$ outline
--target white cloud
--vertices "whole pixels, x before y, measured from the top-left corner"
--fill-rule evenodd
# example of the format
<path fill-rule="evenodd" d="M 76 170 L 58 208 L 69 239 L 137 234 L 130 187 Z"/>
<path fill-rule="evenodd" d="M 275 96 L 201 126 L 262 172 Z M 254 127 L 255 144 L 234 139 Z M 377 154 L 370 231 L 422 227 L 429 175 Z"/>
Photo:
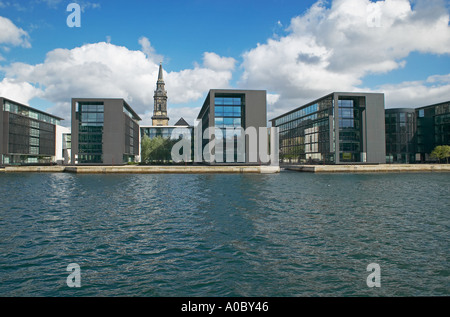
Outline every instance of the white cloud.
<path fill-rule="evenodd" d="M 278 94 L 272 94 L 268 93 L 267 96 L 267 103 L 269 106 L 274 104 L 280 99 L 280 95 Z"/>
<path fill-rule="evenodd" d="M 233 58 L 229 57 L 222 57 L 212 52 L 205 52 L 203 56 L 204 60 L 204 66 L 213 70 L 226 71 L 230 70 L 234 70 L 236 62 L 237 61 Z"/>
<path fill-rule="evenodd" d="M 42 95 L 42 91 L 34 86 L 27 82 L 18 82 L 13 79 L 5 79 L 0 82 L 0 96 L 14 100 L 21 103 L 28 104 L 29 100 L 33 99 L 34 97 L 38 97 Z"/>
<path fill-rule="evenodd" d="M 386 104 L 386 108 L 409 107 L 413 107 L 414 108 L 433 104 L 450 100 L 450 74 L 445 75 L 437 75 L 431 76 L 422 81 L 417 81 L 405 82 L 393 85 L 389 84 L 383 85 L 378 88 L 386 94 L 385 102 Z"/>
<path fill-rule="evenodd" d="M 229 88 L 229 82 L 232 77 L 232 70 L 220 70 L 210 69 L 206 67 L 201 67 L 197 65 L 192 69 L 188 69 L 177 72 L 171 72 L 166 75 L 166 86 L 171 102 L 178 103 L 184 103 L 199 100 L 203 97 L 206 97 L 206 93 L 211 89 L 216 88 Z M 202 104 L 203 100 L 200 101 Z"/>
<path fill-rule="evenodd" d="M 413 8 L 408 0 L 389 0 L 373 2 L 366 0 L 334 0 L 327 6 L 328 2 L 319 0 L 305 14 L 293 18 L 285 36 L 272 38 L 243 54 L 243 74 L 239 82 L 242 87 L 268 90 L 281 97 L 269 109 L 269 114 L 280 114 L 284 111 L 293 109 L 333 91 L 361 91 L 361 85 L 364 77 L 370 74 L 384 74 L 407 66 L 405 60 L 412 51 L 429 54 L 450 54 L 450 38 L 449 15 L 443 1 L 433 1 L 417 0 Z M 425 96 L 439 96 L 438 90 L 448 92 L 448 87 L 439 82 L 435 87 L 422 84 L 412 86 L 420 89 Z M 386 95 L 396 92 L 383 85 L 380 90 L 386 89 Z M 405 91 L 404 98 L 409 95 Z M 404 83 L 409 87 L 411 83 Z"/>
<path fill-rule="evenodd" d="M 16 26 L 12 21 L 7 18 L 0 16 L 0 44 L 3 45 L 21 46 L 25 48 L 30 48 L 31 46 L 28 33 L 22 29 Z"/>
<path fill-rule="evenodd" d="M 44 63 L 33 65 L 22 63 L 14 63 L 0 69 L 5 72 L 5 78 L 0 83 L 0 92 L 13 96 L 16 100 L 17 93 L 24 87 L 29 90 L 21 97 L 21 101 L 25 103 L 37 96 L 56 105 L 48 110 L 70 122 L 70 98 L 92 97 L 103 98 L 124 98 L 133 108 L 136 112 L 142 116 L 153 111 L 153 96 L 159 69 L 159 61 L 154 61 L 155 51 L 151 46 L 149 40 L 143 37 L 139 41 L 143 51 L 134 51 L 124 47 L 103 42 L 85 45 L 71 49 L 56 49 L 47 53 Z M 165 72 L 164 77 L 168 93 L 169 109 L 173 115 L 171 121 L 186 115 L 179 113 L 175 114 L 171 109 L 171 104 L 179 104 L 197 102 L 201 104 L 209 89 L 214 88 L 225 88 L 229 86 L 234 66 L 230 59 L 209 53 L 204 55 L 204 65 L 175 72 Z M 214 61 L 223 62 L 220 67 Z"/>
<path fill-rule="evenodd" d="M 144 37 L 140 37 L 138 41 L 141 46 L 141 49 L 147 56 L 152 62 L 157 63 L 162 62 L 164 59 L 165 58 L 161 55 L 155 53 L 155 49 L 152 47 L 150 42 L 148 38 Z"/>

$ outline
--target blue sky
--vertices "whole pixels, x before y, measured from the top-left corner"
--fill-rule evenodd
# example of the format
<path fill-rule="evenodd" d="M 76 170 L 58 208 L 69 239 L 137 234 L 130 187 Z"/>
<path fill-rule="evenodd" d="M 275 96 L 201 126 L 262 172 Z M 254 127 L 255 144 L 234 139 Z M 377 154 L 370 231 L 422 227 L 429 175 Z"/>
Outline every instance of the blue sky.
<path fill-rule="evenodd" d="M 202 0 L 129 1 L 103 0 L 66 1 L 60 0 L 34 0 L 22 1 L 0 0 L 0 62 L 0 95 L 26 103 L 70 120 L 70 97 L 124 97 L 148 124 L 153 106 L 153 94 L 159 61 L 163 61 L 169 100 L 169 114 L 172 123 L 182 116 L 192 123 L 209 89 L 216 88 L 234 88 L 265 89 L 268 93 L 268 119 L 333 91 L 373 91 L 386 93 L 386 108 L 410 106 L 415 107 L 450 100 L 450 52 L 449 1 L 439 0 L 391 0 L 379 1 L 359 0 L 307 1 L 275 0 L 230 0 L 224 1 Z M 81 4 L 81 28 L 69 28 L 66 23 L 68 3 Z"/>
<path fill-rule="evenodd" d="M 0 7 L 0 14 L 10 19 L 18 26 L 29 32 L 33 49 L 32 53 L 26 50 L 15 50 L 16 57 L 11 56 L 11 60 L 19 60 L 31 63 L 38 63 L 43 61 L 47 52 L 56 48 L 71 48 L 88 43 L 103 41 L 109 36 L 113 44 L 126 46 L 130 49 L 140 49 L 137 39 L 143 36 L 148 37 L 159 52 L 170 58 L 170 65 L 174 70 L 190 67 L 195 60 L 199 60 L 204 51 L 213 51 L 221 55 L 238 56 L 244 51 L 252 48 L 259 42 L 264 42 L 276 32 L 282 31 L 278 24 L 278 20 L 287 25 L 292 17 L 305 11 L 314 1 L 252 0 L 242 1 L 232 0 L 222 1 L 200 0 L 192 1 L 188 0 L 150 1 L 137 0 L 77 1 L 39 0 L 17 1 L 1 0 L 6 4 L 17 2 L 20 7 L 11 4 Z M 72 3 L 88 4 L 82 13 L 82 28 L 67 28 L 66 19 L 70 13 L 66 12 L 67 4 Z"/>

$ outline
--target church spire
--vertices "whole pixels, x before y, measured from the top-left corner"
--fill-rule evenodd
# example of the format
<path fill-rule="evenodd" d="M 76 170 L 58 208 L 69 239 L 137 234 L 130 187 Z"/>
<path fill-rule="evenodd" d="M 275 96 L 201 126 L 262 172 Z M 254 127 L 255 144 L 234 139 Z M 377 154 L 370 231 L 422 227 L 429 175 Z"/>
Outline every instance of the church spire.
<path fill-rule="evenodd" d="M 163 77 L 163 73 L 162 62 L 160 62 L 159 71 L 158 78 L 158 82 L 164 82 Z"/>
<path fill-rule="evenodd" d="M 152 118 L 152 126 L 167 126 L 169 121 L 167 114 L 167 93 L 165 89 L 165 85 L 163 77 L 163 73 L 162 62 L 160 62 L 158 77 L 156 85 L 156 89 L 154 93 L 154 110 Z"/>

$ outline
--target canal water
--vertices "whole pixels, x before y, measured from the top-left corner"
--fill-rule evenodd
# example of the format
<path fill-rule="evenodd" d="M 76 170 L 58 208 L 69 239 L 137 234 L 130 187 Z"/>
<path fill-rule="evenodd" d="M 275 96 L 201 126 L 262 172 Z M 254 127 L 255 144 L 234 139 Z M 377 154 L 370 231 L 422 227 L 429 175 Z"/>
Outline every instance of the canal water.
<path fill-rule="evenodd" d="M 316 174 L 283 172 L 275 175 L 232 174 L 200 174 L 80 175 L 64 173 L 0 174 L 0 296 L 272 296 L 450 296 L 450 227 L 450 173 L 332 174 Z M 372 262 L 379 265 L 376 279 L 381 287 L 369 287 L 367 280 L 372 271 L 366 269 Z M 78 272 L 80 287 L 69 287 L 67 281 Z M 80 271 L 67 271 L 68 264 L 78 264 Z"/>

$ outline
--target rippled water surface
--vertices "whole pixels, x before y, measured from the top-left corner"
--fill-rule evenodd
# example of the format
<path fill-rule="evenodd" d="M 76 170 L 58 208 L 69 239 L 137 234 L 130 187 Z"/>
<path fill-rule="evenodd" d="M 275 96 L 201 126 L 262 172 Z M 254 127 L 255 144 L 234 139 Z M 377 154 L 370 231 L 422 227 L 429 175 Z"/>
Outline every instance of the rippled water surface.
<path fill-rule="evenodd" d="M 0 174 L 0 296 L 323 296 L 409 296 L 450 295 L 449 237 L 450 211 L 450 173 L 372 174 L 315 174 L 283 172 L 275 175 L 214 174 L 178 175 L 78 175 L 62 173 L 48 174 Z M 381 288 L 369 288 L 366 283 L 369 263 L 378 263 L 381 268 Z M 81 288 L 69 288 L 66 283 L 69 263 L 78 263 L 81 269 Z"/>

